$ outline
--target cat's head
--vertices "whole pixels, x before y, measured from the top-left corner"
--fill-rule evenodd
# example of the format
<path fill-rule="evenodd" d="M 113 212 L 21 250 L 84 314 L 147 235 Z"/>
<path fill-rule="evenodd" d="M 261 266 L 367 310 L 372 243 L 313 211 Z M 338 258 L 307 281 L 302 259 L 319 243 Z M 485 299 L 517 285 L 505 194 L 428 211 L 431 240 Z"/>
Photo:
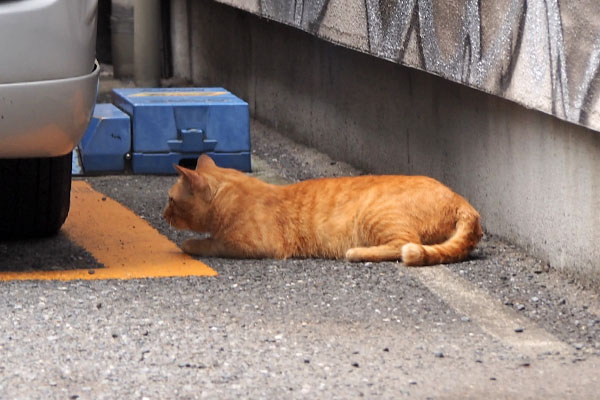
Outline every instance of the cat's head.
<path fill-rule="evenodd" d="M 206 232 L 206 216 L 217 188 L 216 182 L 210 173 L 211 169 L 217 168 L 213 160 L 209 156 L 202 154 L 197 161 L 197 166 L 195 170 L 185 168 L 178 165 L 173 165 L 179 174 L 179 178 L 169 191 L 168 195 L 169 197 L 163 216 L 170 225 L 179 229 L 187 229 L 202 232 Z"/>

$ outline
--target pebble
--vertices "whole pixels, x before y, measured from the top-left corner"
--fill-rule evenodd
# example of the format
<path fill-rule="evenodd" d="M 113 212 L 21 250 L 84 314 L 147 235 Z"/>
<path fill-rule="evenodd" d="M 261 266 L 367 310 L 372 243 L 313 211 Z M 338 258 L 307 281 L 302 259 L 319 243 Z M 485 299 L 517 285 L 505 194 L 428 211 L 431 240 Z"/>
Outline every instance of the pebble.
<path fill-rule="evenodd" d="M 517 310 L 520 311 L 524 310 L 525 308 L 526 307 L 522 304 L 517 304 L 516 307 Z"/>
<path fill-rule="evenodd" d="M 580 350 L 584 348 L 584 344 L 582 343 L 577 343 L 575 344 L 574 345 L 575 349 Z"/>
<path fill-rule="evenodd" d="M 436 352 L 434 354 L 436 358 L 444 358 L 444 354 L 440 351 Z"/>
<path fill-rule="evenodd" d="M 519 327 L 514 330 L 516 333 L 520 333 L 524 332 L 524 328 L 520 327 Z"/>

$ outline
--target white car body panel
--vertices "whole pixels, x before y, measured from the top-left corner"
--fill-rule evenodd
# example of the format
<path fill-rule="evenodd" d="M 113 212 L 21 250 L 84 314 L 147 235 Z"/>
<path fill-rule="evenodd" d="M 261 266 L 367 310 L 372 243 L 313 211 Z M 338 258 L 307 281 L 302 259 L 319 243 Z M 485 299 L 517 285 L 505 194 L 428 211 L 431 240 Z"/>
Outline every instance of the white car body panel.
<path fill-rule="evenodd" d="M 95 60 L 97 0 L 19 0 L 15 1 L 0 1 L 0 158 L 20 158 L 61 156 L 68 153 L 78 144 L 85 132 L 94 107 L 100 70 Z"/>

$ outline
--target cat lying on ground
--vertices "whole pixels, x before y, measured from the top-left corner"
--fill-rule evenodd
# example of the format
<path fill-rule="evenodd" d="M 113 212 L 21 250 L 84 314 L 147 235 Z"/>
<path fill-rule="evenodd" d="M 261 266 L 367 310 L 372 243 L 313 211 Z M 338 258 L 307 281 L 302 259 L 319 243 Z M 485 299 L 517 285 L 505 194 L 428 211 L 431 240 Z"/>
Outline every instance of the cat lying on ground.
<path fill-rule="evenodd" d="M 210 234 L 207 239 L 187 239 L 182 246 L 183 251 L 192 255 L 232 258 L 276 258 L 307 257 L 345 259 L 351 261 L 378 261 L 402 260 L 406 266 L 427 265 L 456 262 L 465 259 L 478 243 L 482 235 L 479 214 L 465 199 L 434 179 L 420 176 L 366 176 L 314 179 L 284 186 L 278 186 L 266 183 L 235 170 L 217 167 L 210 157 L 203 155 L 198 159 L 196 170 L 175 166 L 181 176 L 169 192 L 169 200 L 163 216 L 172 227 Z"/>

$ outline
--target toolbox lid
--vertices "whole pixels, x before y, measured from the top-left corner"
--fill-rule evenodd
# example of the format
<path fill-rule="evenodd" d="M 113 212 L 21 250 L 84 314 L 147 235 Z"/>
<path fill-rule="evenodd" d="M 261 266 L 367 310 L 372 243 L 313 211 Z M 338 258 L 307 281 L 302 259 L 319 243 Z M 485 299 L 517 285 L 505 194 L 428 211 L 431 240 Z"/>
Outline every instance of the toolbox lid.
<path fill-rule="evenodd" d="M 105 119 L 124 119 L 129 121 L 130 117 L 128 115 L 112 104 L 108 103 L 96 103 L 93 113 L 92 117 L 100 120 Z"/>
<path fill-rule="evenodd" d="M 203 103 L 207 105 L 228 104 L 243 105 L 247 105 L 247 103 L 230 92 L 223 88 L 218 87 L 210 88 L 193 88 L 130 88 L 114 89 L 114 93 L 133 105 L 134 106 L 148 106 L 155 105 L 176 104 L 180 106 L 185 105 L 195 106 Z"/>

